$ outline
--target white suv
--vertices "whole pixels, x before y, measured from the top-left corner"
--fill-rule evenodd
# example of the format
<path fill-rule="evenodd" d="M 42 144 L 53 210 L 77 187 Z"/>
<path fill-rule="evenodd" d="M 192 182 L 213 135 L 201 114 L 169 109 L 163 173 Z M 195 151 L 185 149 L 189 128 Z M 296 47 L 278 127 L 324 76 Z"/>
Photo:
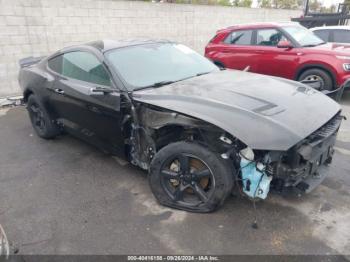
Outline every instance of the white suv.
<path fill-rule="evenodd" d="M 314 32 L 317 36 L 326 42 L 346 43 L 350 43 L 350 26 L 322 26 L 324 27 L 319 27 L 311 28 L 310 30 Z"/>

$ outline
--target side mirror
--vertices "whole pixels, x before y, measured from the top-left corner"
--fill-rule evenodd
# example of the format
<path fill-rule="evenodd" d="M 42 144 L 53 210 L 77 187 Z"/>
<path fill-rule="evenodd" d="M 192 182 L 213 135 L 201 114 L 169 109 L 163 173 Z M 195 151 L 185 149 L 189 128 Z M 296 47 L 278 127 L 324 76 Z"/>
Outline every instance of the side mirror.
<path fill-rule="evenodd" d="M 281 40 L 283 41 L 279 41 L 277 45 L 278 48 L 284 48 L 289 49 L 293 48 L 292 42 L 291 44 L 289 41 L 285 41 Z"/>

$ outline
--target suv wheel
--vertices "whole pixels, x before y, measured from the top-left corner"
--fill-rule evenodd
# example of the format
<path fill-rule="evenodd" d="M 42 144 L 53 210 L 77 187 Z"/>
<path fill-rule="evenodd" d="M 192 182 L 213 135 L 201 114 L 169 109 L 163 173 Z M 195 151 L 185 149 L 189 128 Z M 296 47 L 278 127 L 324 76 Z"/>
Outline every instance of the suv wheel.
<path fill-rule="evenodd" d="M 46 139 L 54 138 L 56 136 L 60 133 L 60 129 L 59 128 L 50 117 L 46 109 L 35 95 L 30 95 L 28 99 L 27 105 L 27 109 L 29 114 L 32 125 L 34 129 L 38 135 L 39 136 Z"/>
<path fill-rule="evenodd" d="M 175 208 L 195 212 L 211 212 L 220 207 L 231 192 L 233 184 L 233 168 L 230 168 L 228 164 L 216 154 L 210 151 L 205 147 L 197 144 L 186 142 L 177 142 L 168 145 L 160 150 L 155 156 L 151 164 L 149 179 L 150 186 L 153 193 L 159 202 L 164 205 Z"/>
<path fill-rule="evenodd" d="M 320 83 L 320 88 L 317 90 L 333 90 L 333 82 L 331 76 L 326 72 L 324 70 L 315 68 L 316 69 L 309 69 L 302 73 L 299 78 L 298 81 L 308 80 L 311 81 L 319 81 Z"/>

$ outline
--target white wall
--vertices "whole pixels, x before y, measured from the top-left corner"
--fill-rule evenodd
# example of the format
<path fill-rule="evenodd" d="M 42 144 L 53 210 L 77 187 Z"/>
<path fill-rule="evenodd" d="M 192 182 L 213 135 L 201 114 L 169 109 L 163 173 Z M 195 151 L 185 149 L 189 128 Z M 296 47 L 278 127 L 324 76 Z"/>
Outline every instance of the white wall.
<path fill-rule="evenodd" d="M 118 39 L 140 37 L 163 38 L 174 40 L 185 44 L 202 53 L 206 44 L 218 29 L 239 23 L 249 23 L 263 21 L 290 21 L 291 17 L 299 16 L 301 11 L 289 10 L 257 9 L 196 5 L 151 3 L 135 1 L 97 0 L 0 0 L 0 97 L 20 93 L 17 81 L 18 67 L 18 60 L 23 57 L 44 55 L 68 45 L 100 39 Z"/>

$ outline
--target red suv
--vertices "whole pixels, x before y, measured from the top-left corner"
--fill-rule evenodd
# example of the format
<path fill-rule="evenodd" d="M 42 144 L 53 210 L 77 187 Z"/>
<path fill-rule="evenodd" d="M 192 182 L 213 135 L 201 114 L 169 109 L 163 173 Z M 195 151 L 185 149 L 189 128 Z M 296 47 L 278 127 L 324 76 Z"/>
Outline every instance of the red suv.
<path fill-rule="evenodd" d="M 350 76 L 350 45 L 346 46 L 337 44 L 326 43 L 311 32 L 298 24 L 290 24 L 262 23 L 260 24 L 239 25 L 230 27 L 218 31 L 214 38 L 210 41 L 205 49 L 205 55 L 220 67 L 242 70 L 248 67 L 251 72 L 277 76 L 299 81 L 306 80 L 319 80 L 321 90 L 332 90 L 342 85 Z"/>

